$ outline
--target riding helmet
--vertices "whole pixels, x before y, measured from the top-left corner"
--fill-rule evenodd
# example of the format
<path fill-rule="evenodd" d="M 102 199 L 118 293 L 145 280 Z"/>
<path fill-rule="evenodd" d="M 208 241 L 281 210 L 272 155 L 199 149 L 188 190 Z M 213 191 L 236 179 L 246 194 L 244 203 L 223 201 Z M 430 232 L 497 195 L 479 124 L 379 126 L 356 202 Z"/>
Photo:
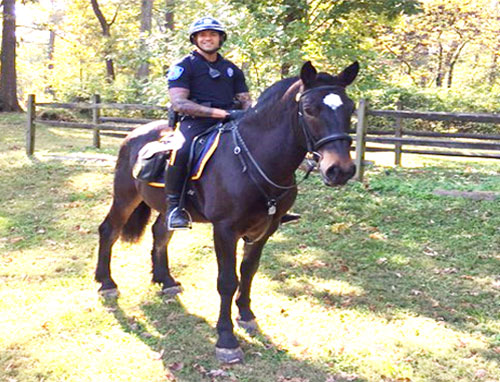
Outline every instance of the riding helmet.
<path fill-rule="evenodd" d="M 219 32 L 221 36 L 221 44 L 225 41 L 227 37 L 224 26 L 216 19 L 209 16 L 200 18 L 192 23 L 189 29 L 189 36 L 190 40 L 194 45 L 194 37 L 196 33 L 206 30 L 213 30 Z"/>

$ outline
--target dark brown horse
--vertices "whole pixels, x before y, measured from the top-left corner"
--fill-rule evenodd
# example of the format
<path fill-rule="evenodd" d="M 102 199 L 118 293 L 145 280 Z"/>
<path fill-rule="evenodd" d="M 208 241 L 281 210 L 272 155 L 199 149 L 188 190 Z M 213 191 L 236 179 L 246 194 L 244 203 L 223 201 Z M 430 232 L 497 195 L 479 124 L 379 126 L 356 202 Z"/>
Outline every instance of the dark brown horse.
<path fill-rule="evenodd" d="M 255 316 L 250 307 L 250 291 L 252 280 L 257 270 L 262 250 L 268 239 L 278 228 L 281 218 L 293 205 L 297 192 L 294 173 L 308 152 L 315 152 L 321 176 L 327 186 L 343 185 L 354 175 L 355 167 L 350 157 L 351 139 L 348 134 L 354 104 L 344 91 L 357 75 L 359 67 L 357 61 L 336 76 L 318 72 L 309 61 L 302 66 L 300 76 L 279 81 L 264 92 L 256 104 L 237 123 L 233 123 L 222 136 L 217 150 L 209 161 L 201 179 L 190 183 L 191 195 L 187 201 L 187 207 L 196 222 L 212 223 L 218 269 L 217 288 L 221 299 L 217 330 L 216 356 L 220 361 L 229 363 L 242 361 L 243 355 L 233 331 L 231 312 L 233 297 L 238 289 L 236 304 L 239 310 L 238 324 L 250 331 L 256 329 Z M 121 147 L 116 167 L 114 183 L 114 197 L 111 209 L 99 229 L 100 238 L 96 280 L 101 283 L 100 291 L 104 293 L 116 291 L 117 286 L 111 277 L 110 270 L 111 248 L 120 235 L 126 240 L 135 241 L 141 236 L 150 216 L 151 208 L 160 212 L 152 228 L 154 239 L 152 254 L 153 266 L 153 282 L 161 283 L 164 293 L 175 294 L 181 291 L 180 286 L 169 273 L 167 247 L 173 233 L 164 226 L 165 198 L 162 189 L 151 187 L 132 178 L 132 170 L 139 151 L 145 144 L 159 138 L 162 129 L 146 125 L 137 129 L 127 137 Z M 239 281 L 236 270 L 236 245 L 242 237 L 245 241 Z"/>

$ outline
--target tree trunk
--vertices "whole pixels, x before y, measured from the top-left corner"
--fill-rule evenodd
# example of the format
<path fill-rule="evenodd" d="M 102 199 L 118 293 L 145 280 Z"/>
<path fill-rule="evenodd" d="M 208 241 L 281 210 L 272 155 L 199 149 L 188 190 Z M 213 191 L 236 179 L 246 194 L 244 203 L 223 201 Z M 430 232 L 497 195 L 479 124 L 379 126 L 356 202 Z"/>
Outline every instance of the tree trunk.
<path fill-rule="evenodd" d="M 0 111 L 22 111 L 17 98 L 17 85 L 16 62 L 16 27 L 15 0 L 3 0 L 3 29 L 2 34 L 1 57 L 0 86 Z"/>
<path fill-rule="evenodd" d="M 173 9 L 175 4 L 175 0 L 166 0 L 166 5 L 165 24 L 165 28 L 170 30 L 173 31 L 174 29 L 174 13 Z"/>
<path fill-rule="evenodd" d="M 439 44 L 438 66 L 437 70 L 436 81 L 436 86 L 438 87 L 442 87 L 443 77 L 443 48 L 441 44 Z"/>
<path fill-rule="evenodd" d="M 54 67 L 53 60 L 54 53 L 55 47 L 55 42 L 56 34 L 54 30 L 50 28 L 49 33 L 49 40 L 47 48 L 47 55 L 48 63 L 47 67 L 49 71 L 52 71 Z M 47 79 L 46 77 L 46 80 L 48 84 L 45 88 L 45 93 L 52 95 L 56 94 L 55 93 L 50 82 L 51 75 L 50 73 Z"/>
<path fill-rule="evenodd" d="M 453 79 L 453 75 L 454 67 L 458 60 L 460 56 L 461 52 L 467 43 L 467 41 L 463 41 L 458 47 L 455 51 L 449 63 L 448 76 L 447 87 L 451 89 Z"/>
<path fill-rule="evenodd" d="M 489 71 L 488 77 L 488 81 L 490 86 L 493 87 L 496 81 L 498 74 L 497 69 L 498 55 L 495 51 L 492 54 L 492 60 Z"/>
<path fill-rule="evenodd" d="M 147 80 L 149 73 L 149 68 L 148 53 L 146 45 L 146 35 L 149 35 L 151 33 L 152 23 L 152 18 L 153 0 L 141 0 L 140 30 L 139 52 L 141 63 L 139 67 L 136 75 L 137 79 L 142 80 Z"/>
<path fill-rule="evenodd" d="M 285 32 L 290 39 L 294 38 L 291 43 L 281 47 L 280 49 L 281 55 L 284 59 L 281 64 L 280 73 L 282 78 L 290 77 L 290 70 L 293 63 L 287 58 L 287 54 L 295 51 L 300 52 L 304 41 L 304 36 L 298 36 L 293 33 L 287 33 L 288 25 L 296 21 L 302 22 L 307 20 L 308 6 L 307 1 L 301 0 L 285 0 L 283 4 L 285 8 L 283 15 L 283 25 Z"/>
<path fill-rule="evenodd" d="M 91 0 L 92 7 L 97 18 L 101 26 L 102 30 L 102 34 L 107 41 L 104 53 L 105 57 L 106 71 L 107 75 L 106 77 L 108 82 L 112 83 L 115 79 L 115 73 L 113 60 L 111 57 L 111 49 L 109 45 L 109 41 L 111 36 L 110 32 L 110 28 L 116 18 L 117 12 L 112 21 L 108 23 L 98 5 L 97 0 Z"/>

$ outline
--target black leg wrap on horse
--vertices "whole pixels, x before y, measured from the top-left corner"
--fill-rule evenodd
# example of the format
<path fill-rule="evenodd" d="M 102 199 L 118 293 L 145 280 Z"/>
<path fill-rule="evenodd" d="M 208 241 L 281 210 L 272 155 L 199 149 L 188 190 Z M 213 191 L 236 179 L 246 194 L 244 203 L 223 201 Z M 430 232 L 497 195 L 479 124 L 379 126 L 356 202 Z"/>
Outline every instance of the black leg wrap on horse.
<path fill-rule="evenodd" d="M 186 174 L 184 166 L 169 165 L 166 170 L 165 183 L 165 189 L 168 206 L 166 213 L 166 224 L 168 230 L 178 230 L 191 228 L 191 216 L 180 204 L 182 192 L 183 191 Z"/>

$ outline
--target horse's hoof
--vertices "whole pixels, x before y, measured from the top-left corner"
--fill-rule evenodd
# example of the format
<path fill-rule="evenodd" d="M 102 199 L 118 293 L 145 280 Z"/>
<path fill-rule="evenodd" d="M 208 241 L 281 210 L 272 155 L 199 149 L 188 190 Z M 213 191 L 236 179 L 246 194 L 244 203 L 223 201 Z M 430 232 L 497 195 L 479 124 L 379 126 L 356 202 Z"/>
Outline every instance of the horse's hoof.
<path fill-rule="evenodd" d="M 243 362 L 244 356 L 242 349 L 240 347 L 232 349 L 230 349 L 220 348 L 216 347 L 216 359 L 220 362 L 224 364 L 234 364 Z"/>
<path fill-rule="evenodd" d="M 183 290 L 182 286 L 178 285 L 176 285 L 176 286 L 164 288 L 162 289 L 161 294 L 168 297 L 173 297 L 183 292 Z"/>
<path fill-rule="evenodd" d="M 106 298 L 116 298 L 119 296 L 119 292 L 117 288 L 113 288 L 109 289 L 99 289 L 99 291 L 98 292 L 101 297 Z"/>
<path fill-rule="evenodd" d="M 239 327 L 243 328 L 249 335 L 253 335 L 257 333 L 259 329 L 256 320 L 254 319 L 248 321 L 240 320 L 242 319 L 237 319 L 237 323 Z"/>

